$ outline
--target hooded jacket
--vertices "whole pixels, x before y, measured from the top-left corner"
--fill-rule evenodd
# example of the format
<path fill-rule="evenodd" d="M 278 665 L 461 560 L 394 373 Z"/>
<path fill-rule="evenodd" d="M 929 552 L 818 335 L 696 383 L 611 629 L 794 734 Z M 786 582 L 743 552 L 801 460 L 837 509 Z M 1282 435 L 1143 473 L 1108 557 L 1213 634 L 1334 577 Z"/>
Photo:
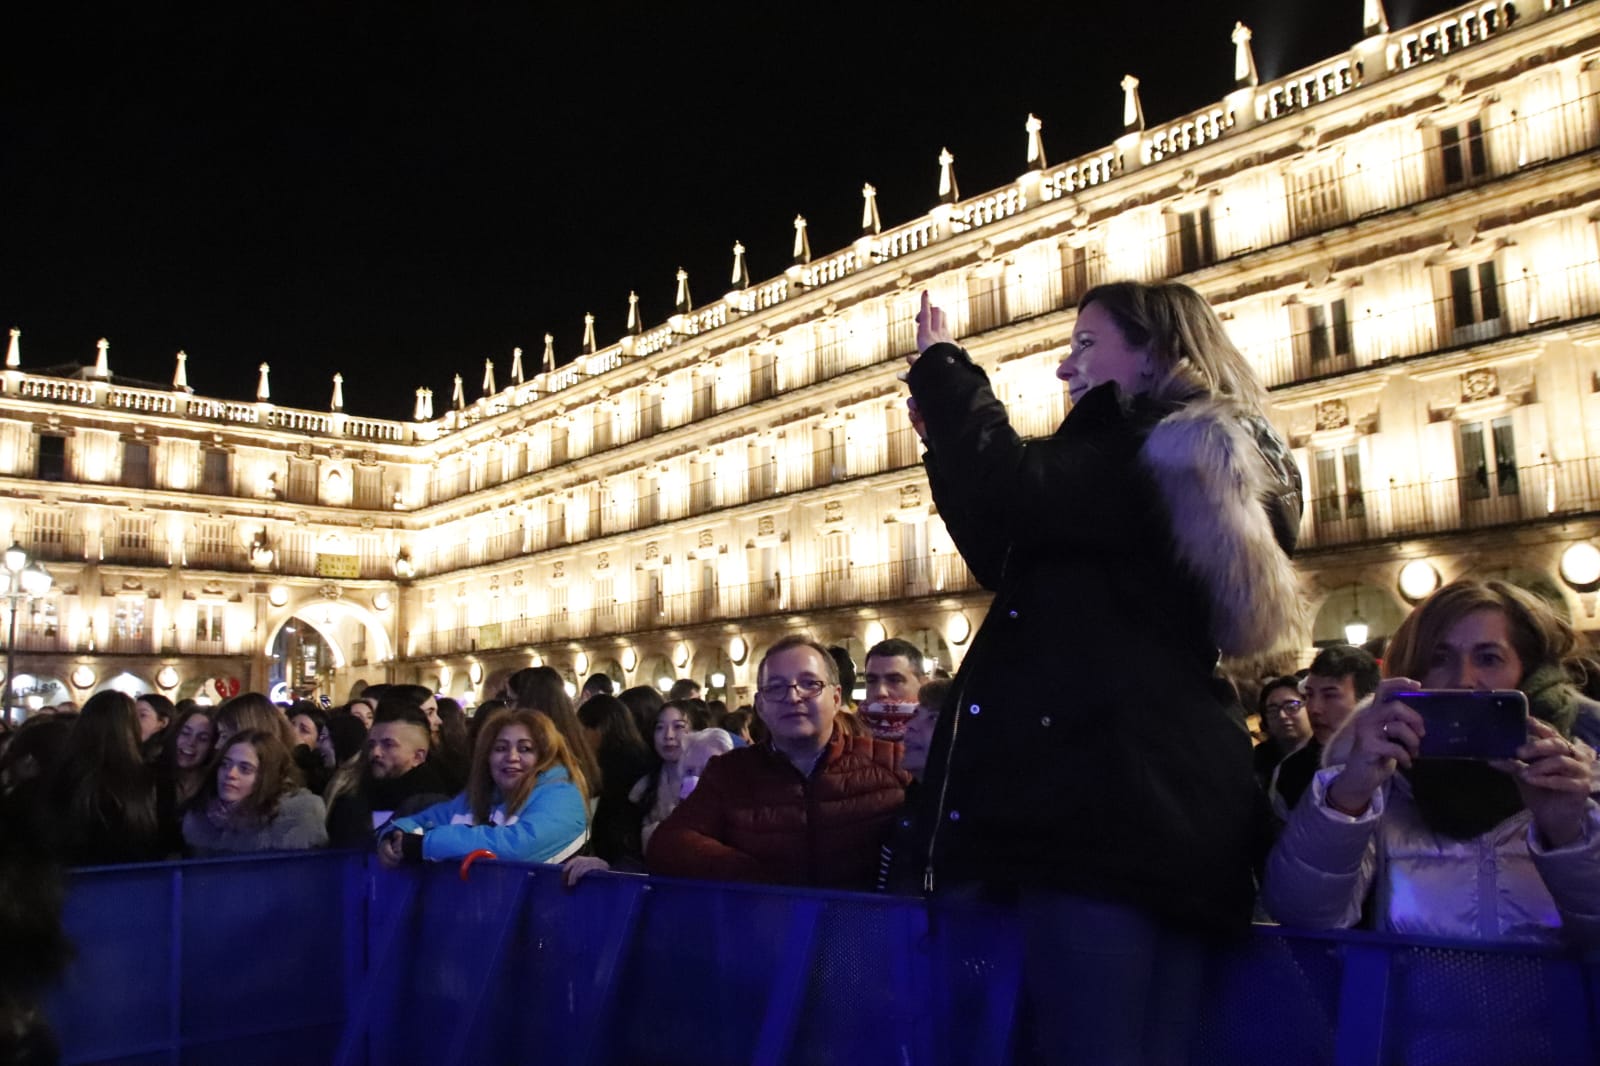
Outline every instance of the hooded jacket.
<path fill-rule="evenodd" d="M 1018 437 L 982 370 L 955 344 L 929 347 L 907 376 L 927 431 L 925 463 L 938 512 L 970 569 L 996 597 L 963 662 L 933 740 L 921 813 L 926 890 L 943 882 L 982 881 L 1039 886 L 1138 906 L 1187 929 L 1243 929 L 1254 898 L 1251 855 L 1262 843 L 1266 813 L 1252 774 L 1251 747 L 1232 689 L 1215 675 L 1220 653 L 1250 655 L 1297 644 L 1305 623 L 1299 582 L 1287 555 L 1300 519 L 1299 475 L 1283 443 L 1262 418 L 1225 399 L 1203 398 L 1179 407 L 1125 394 L 1113 383 L 1089 390 L 1052 437 L 1027 442 Z"/>

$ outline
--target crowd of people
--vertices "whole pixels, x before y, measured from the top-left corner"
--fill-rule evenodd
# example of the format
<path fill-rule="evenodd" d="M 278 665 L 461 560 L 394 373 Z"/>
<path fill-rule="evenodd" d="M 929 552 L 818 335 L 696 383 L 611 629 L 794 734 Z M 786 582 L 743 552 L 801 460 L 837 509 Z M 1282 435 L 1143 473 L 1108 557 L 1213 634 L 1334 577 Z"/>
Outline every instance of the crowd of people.
<path fill-rule="evenodd" d="M 1222 657 L 1262 663 L 1301 645 L 1306 603 L 1289 560 L 1302 506 L 1295 463 L 1265 417 L 1261 390 L 1204 301 L 1183 286 L 1121 283 L 1085 295 L 1062 373 L 1074 402 L 1061 431 L 1042 442 L 1019 439 L 977 364 L 950 337 L 939 309 L 925 299 L 910 371 L 911 411 L 940 513 L 970 568 L 996 596 L 955 677 L 930 676 L 920 648 L 892 637 L 867 650 L 860 677 L 848 654 L 798 634 L 778 640 L 759 661 L 751 705 L 729 710 L 683 680 L 666 693 L 590 677 L 573 700 L 556 669 L 524 668 L 472 713 L 418 685 L 372 685 L 343 707 L 281 706 L 250 692 L 214 708 L 110 691 L 6 733 L 0 759 L 5 835 L 64 865 L 102 864 L 331 846 L 369 849 L 391 867 L 489 852 L 504 860 L 562 864 L 571 889 L 599 870 L 984 900 L 1015 907 L 1026 925 L 1025 975 L 1044 1061 L 1181 1062 L 1211 946 L 1265 917 L 1289 925 L 1600 947 L 1600 830 L 1597 677 L 1583 640 L 1545 601 L 1502 582 L 1456 581 L 1418 605 L 1384 647 L 1323 646 L 1307 670 L 1240 679 L 1222 672 Z M 1424 719 L 1398 695 L 1418 689 L 1520 690 L 1530 706 L 1525 742 L 1499 761 L 1423 758 Z"/>

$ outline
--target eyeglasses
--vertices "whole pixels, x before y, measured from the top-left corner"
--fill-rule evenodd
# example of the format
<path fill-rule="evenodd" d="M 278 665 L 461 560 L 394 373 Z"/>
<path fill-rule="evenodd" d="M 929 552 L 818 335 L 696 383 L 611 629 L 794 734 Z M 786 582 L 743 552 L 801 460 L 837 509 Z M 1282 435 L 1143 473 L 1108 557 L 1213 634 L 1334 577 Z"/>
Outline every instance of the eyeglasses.
<path fill-rule="evenodd" d="M 1268 703 L 1265 708 L 1268 713 L 1281 714 L 1293 714 L 1299 711 L 1304 705 L 1302 700 L 1295 699 L 1278 702 Z"/>
<path fill-rule="evenodd" d="M 781 700 L 786 698 L 792 689 L 798 690 L 802 698 L 811 698 L 820 694 L 828 686 L 826 681 L 815 678 L 808 678 L 789 682 L 771 682 L 760 687 L 757 692 L 764 698 L 770 700 Z"/>

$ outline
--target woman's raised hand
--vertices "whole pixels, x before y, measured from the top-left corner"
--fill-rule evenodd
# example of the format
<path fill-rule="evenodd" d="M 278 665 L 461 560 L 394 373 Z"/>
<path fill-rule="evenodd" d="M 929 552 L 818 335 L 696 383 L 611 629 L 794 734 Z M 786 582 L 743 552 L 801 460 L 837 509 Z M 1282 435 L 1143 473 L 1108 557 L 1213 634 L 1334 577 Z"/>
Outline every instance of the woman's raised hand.
<path fill-rule="evenodd" d="M 1547 722 L 1531 717 L 1528 721 L 1530 740 L 1518 750 L 1516 759 L 1491 763 L 1495 767 L 1512 775 L 1539 831 L 1549 846 L 1560 848 L 1583 837 L 1589 797 L 1595 786 L 1596 752 L 1581 740 L 1569 741 Z"/>
<path fill-rule="evenodd" d="M 929 291 L 923 290 L 920 308 L 915 318 L 917 355 L 907 355 L 908 364 L 914 364 L 917 358 L 930 347 L 939 343 L 954 343 L 954 338 L 950 331 L 945 312 L 933 304 Z"/>
<path fill-rule="evenodd" d="M 1393 677 L 1380 684 L 1372 704 L 1358 712 L 1350 727 L 1353 744 L 1342 771 L 1329 785 L 1326 796 L 1328 803 L 1336 809 L 1354 816 L 1365 812 L 1374 793 L 1401 767 L 1409 768 L 1417 754 L 1425 728 L 1421 716 L 1404 704 L 1392 699 L 1393 693 L 1421 688 L 1415 680 Z"/>

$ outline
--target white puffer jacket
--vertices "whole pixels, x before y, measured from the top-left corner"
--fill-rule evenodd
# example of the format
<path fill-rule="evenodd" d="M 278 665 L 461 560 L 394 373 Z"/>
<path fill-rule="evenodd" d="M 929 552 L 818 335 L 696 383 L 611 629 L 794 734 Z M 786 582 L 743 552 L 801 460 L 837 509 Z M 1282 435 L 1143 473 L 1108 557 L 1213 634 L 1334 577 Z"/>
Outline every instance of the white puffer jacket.
<path fill-rule="evenodd" d="M 1460 840 L 1435 834 L 1424 824 L 1405 777 L 1397 774 L 1376 793 L 1366 813 L 1354 818 L 1328 807 L 1325 790 L 1343 767 L 1333 766 L 1318 772 L 1269 857 L 1262 900 L 1269 913 L 1286 925 L 1320 929 L 1351 927 L 1357 923 L 1368 888 L 1375 884 L 1375 929 L 1405 935 L 1527 943 L 1600 945 L 1600 804 L 1590 797 L 1584 836 L 1560 849 L 1544 849 L 1525 809 L 1475 839 Z"/>

